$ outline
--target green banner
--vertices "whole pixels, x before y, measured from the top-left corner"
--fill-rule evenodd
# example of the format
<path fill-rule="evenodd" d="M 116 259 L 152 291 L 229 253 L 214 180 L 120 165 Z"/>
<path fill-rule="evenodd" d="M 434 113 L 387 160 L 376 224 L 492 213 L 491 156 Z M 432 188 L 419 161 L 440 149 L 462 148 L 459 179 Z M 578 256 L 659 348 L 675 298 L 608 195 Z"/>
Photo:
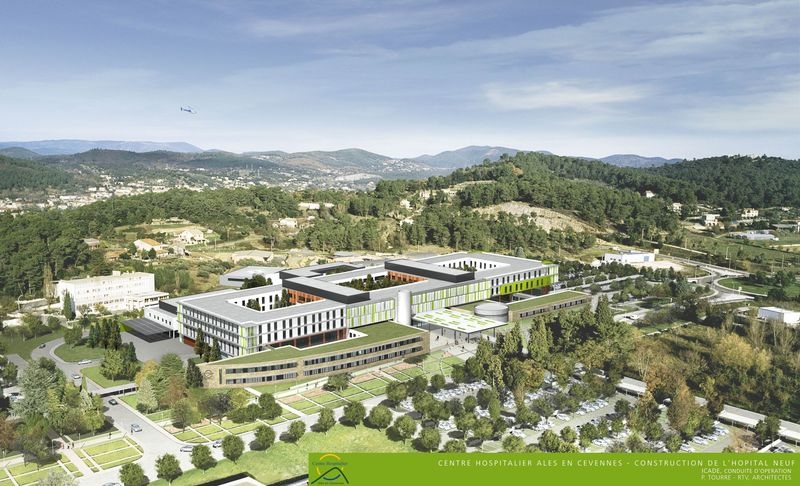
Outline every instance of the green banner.
<path fill-rule="evenodd" d="M 392 485 L 415 486 L 478 485 L 485 486 L 541 484 L 548 481 L 565 486 L 575 484 L 583 486 L 631 484 L 645 486 L 659 485 L 680 486 L 695 484 L 723 484 L 738 483 L 761 484 L 773 483 L 796 484 L 800 481 L 800 460 L 793 454 L 756 453 L 738 454 L 705 453 L 680 454 L 511 454 L 441 453 L 397 454 L 369 453 L 309 453 L 309 485 L 333 486 L 338 485 L 371 486 Z"/>

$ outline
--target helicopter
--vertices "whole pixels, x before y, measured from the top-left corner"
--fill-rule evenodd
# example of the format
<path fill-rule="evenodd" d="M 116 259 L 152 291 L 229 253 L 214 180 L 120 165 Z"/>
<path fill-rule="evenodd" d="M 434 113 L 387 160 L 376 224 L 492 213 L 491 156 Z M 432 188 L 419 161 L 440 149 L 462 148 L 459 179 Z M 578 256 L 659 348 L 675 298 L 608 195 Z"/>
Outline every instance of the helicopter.
<path fill-rule="evenodd" d="M 181 106 L 180 109 L 180 111 L 185 112 L 192 114 L 197 114 L 197 112 L 190 106 Z"/>

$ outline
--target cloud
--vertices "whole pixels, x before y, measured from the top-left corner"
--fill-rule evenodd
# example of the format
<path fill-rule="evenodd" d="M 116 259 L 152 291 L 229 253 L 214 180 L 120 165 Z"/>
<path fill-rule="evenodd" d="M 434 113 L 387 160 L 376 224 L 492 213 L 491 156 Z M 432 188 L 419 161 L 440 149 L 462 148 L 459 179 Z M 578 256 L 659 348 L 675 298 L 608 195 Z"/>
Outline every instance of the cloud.
<path fill-rule="evenodd" d="M 532 110 L 548 108 L 568 108 L 581 109 L 637 101 L 647 96 L 648 92 L 646 88 L 638 86 L 596 87 L 581 86 L 576 83 L 569 83 L 553 81 L 549 82 L 519 86 L 507 86 L 496 84 L 492 84 L 485 87 L 485 98 L 493 107 L 503 110 Z"/>

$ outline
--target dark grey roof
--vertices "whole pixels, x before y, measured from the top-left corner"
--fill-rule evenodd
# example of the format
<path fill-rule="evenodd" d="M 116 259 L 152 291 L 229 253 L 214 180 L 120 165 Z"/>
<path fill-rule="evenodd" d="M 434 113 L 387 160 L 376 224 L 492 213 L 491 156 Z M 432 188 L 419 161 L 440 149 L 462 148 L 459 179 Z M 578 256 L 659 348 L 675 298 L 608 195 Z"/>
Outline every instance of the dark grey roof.
<path fill-rule="evenodd" d="M 335 284 L 324 280 L 305 277 L 295 277 L 283 281 L 283 287 L 289 289 L 303 292 L 323 298 L 325 298 L 344 303 L 355 303 L 369 300 L 370 296 L 369 292 L 358 290 L 353 288 Z"/>
<path fill-rule="evenodd" d="M 418 261 L 403 259 L 398 260 L 392 260 L 384 262 L 384 267 L 389 270 L 405 273 L 416 276 L 435 279 L 450 282 L 466 282 L 475 278 L 474 272 L 450 268 L 422 261 Z"/>

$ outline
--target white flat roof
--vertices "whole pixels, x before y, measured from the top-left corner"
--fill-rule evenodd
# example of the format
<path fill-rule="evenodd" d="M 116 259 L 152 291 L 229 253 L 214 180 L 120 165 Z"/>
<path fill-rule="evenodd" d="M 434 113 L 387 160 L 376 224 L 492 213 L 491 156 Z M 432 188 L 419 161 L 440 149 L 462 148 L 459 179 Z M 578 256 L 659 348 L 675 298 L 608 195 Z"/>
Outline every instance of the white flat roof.
<path fill-rule="evenodd" d="M 493 320 L 477 316 L 464 312 L 456 311 L 448 309 L 437 310 L 420 313 L 413 316 L 413 320 L 461 332 L 470 333 L 479 332 L 498 327 L 504 326 L 508 323 Z"/>

